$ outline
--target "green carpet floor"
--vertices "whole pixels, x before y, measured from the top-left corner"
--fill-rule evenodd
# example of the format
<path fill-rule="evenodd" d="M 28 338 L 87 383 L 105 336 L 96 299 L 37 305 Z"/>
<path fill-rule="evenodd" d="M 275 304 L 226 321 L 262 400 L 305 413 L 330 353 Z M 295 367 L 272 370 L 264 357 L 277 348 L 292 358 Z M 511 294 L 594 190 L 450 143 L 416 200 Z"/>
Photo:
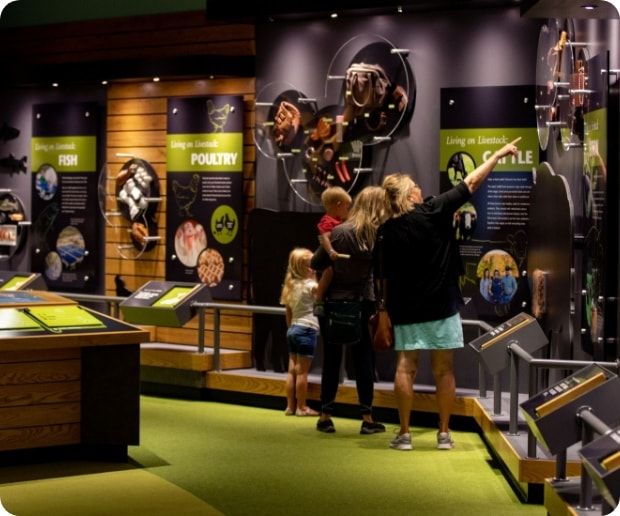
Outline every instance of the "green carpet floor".
<path fill-rule="evenodd" d="M 494 465 L 478 434 L 466 432 L 453 432 L 457 447 L 450 451 L 435 450 L 435 433 L 434 429 L 418 428 L 413 430 L 414 450 L 408 453 L 391 450 L 386 446 L 396 425 L 388 425 L 388 433 L 363 436 L 359 434 L 360 421 L 335 417 L 337 433 L 329 435 L 315 431 L 316 418 L 285 417 L 280 411 L 208 402 L 142 397 L 141 446 L 130 448 L 131 464 L 63 463 L 22 466 L 0 466 L 0 500 L 8 511 L 19 516 L 54 515 L 192 515 L 196 514 L 255 515 L 338 515 L 478 515 L 485 513 L 508 515 L 545 515 L 544 507 L 520 502 L 501 473 Z"/>

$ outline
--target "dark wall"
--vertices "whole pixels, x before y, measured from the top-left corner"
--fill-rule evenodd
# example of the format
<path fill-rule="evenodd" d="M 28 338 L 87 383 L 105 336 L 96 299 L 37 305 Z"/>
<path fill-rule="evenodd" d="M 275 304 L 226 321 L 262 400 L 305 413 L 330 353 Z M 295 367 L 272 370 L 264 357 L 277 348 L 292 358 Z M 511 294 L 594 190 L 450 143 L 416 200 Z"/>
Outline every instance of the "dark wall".
<path fill-rule="evenodd" d="M 375 34 L 387 39 L 396 47 L 410 49 L 408 61 L 414 72 L 417 86 L 415 110 L 410 123 L 390 146 L 373 146 L 373 182 L 379 182 L 384 174 L 400 171 L 410 174 L 428 196 L 439 191 L 439 119 L 440 89 L 446 87 L 499 86 L 534 84 L 538 36 L 540 21 L 520 17 L 519 9 L 492 9 L 487 11 L 454 11 L 405 15 L 366 17 L 339 20 L 259 25 L 257 29 L 257 96 L 267 83 L 281 81 L 295 86 L 307 96 L 318 98 L 319 107 L 334 102 L 331 84 L 327 91 L 331 99 L 325 99 L 325 79 L 332 58 L 348 40 L 361 34 Z M 314 209 L 296 197 L 273 160 L 260 155 L 257 159 L 256 205 L 261 208 L 305 211 Z"/>

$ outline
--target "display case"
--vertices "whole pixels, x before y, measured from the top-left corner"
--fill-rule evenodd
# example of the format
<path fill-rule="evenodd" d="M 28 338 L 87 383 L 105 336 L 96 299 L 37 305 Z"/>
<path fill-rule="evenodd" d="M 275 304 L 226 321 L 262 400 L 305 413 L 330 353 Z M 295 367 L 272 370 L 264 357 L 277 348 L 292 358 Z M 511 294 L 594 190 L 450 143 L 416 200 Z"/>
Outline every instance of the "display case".
<path fill-rule="evenodd" d="M 527 352 L 532 353 L 547 345 L 548 340 L 534 317 L 524 313 L 520 313 L 470 342 L 469 346 L 479 355 L 480 360 L 490 374 L 495 374 L 508 367 L 509 363 L 508 345 L 514 342 Z"/>
<path fill-rule="evenodd" d="M 165 281 L 150 281 L 135 292 L 127 299 L 120 304 L 120 308 L 125 320 L 135 324 L 145 324 L 162 326 L 181 327 L 195 315 L 196 311 L 191 304 L 195 302 L 208 302 L 212 300 L 209 289 L 205 284 Z"/>
<path fill-rule="evenodd" d="M 596 364 L 591 364 L 560 381 L 522 403 L 520 407 L 530 429 L 542 445 L 552 454 L 557 454 L 581 439 L 581 427 L 577 416 L 578 410 L 582 407 L 590 407 L 597 417 L 610 426 L 617 426 L 620 422 L 620 407 L 617 402 L 620 397 L 620 379 L 610 371 Z"/>
<path fill-rule="evenodd" d="M 0 409 L 4 417 L 0 428 L 0 452 L 55 447 L 71 448 L 78 447 L 86 453 L 99 453 L 119 459 L 127 456 L 127 445 L 139 445 L 140 344 L 150 338 L 147 331 L 84 307 L 71 300 L 50 292 L 36 291 L 0 291 L 0 361 L 2 372 L 0 387 Z"/>

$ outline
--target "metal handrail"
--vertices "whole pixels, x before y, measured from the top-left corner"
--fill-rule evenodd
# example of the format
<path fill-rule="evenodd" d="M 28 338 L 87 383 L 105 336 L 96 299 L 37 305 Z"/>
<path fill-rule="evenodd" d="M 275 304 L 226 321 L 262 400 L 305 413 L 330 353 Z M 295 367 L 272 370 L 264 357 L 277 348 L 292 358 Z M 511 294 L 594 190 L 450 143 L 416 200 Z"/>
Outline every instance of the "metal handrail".
<path fill-rule="evenodd" d="M 217 371 L 221 371 L 220 362 L 221 348 L 220 344 L 221 322 L 221 310 L 234 310 L 265 314 L 282 315 L 286 315 L 286 309 L 282 307 L 274 307 L 257 305 L 235 304 L 208 302 L 194 302 L 192 307 L 197 309 L 199 318 L 198 323 L 198 353 L 204 353 L 205 315 L 205 310 L 210 309 L 214 311 L 213 318 L 213 369 Z"/>
<path fill-rule="evenodd" d="M 127 297 L 119 296 L 104 295 L 69 292 L 54 292 L 54 294 L 81 302 L 105 302 L 107 307 L 108 314 L 113 317 L 118 318 L 119 308 L 120 303 L 127 299 Z"/>
<path fill-rule="evenodd" d="M 221 370 L 220 365 L 221 348 L 220 344 L 221 322 L 221 310 L 235 310 L 256 313 L 279 315 L 286 315 L 286 309 L 282 307 L 242 304 L 235 304 L 211 302 L 196 302 L 191 304 L 198 312 L 198 353 L 204 353 L 205 314 L 205 310 L 209 309 L 213 309 L 214 313 L 213 328 L 213 368 L 216 372 Z M 489 331 L 493 328 L 483 321 L 465 319 L 461 321 L 464 326 L 475 326 L 485 331 Z"/>

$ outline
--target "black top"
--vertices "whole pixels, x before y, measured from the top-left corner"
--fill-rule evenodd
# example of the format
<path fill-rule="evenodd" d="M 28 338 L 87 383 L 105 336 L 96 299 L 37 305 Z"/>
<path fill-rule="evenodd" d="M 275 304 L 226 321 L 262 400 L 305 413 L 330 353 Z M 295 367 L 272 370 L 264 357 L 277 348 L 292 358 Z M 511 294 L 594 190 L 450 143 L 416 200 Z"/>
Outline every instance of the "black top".
<path fill-rule="evenodd" d="M 374 300 L 374 295 L 372 275 L 372 250 L 368 251 L 360 249 L 352 226 L 346 222 L 334 228 L 331 235 L 331 243 L 334 250 L 341 254 L 350 254 L 350 259 L 339 259 L 332 261 L 322 245 L 316 250 L 311 261 L 311 267 L 319 272 L 331 266 L 333 267 L 333 277 L 326 294 L 326 300 Z"/>
<path fill-rule="evenodd" d="M 465 183 L 459 183 L 456 187 L 415 206 L 413 210 L 399 217 L 388 220 L 379 229 L 380 244 L 375 247 L 375 273 L 378 278 L 379 253 L 382 249 L 383 261 L 382 272 L 387 282 L 386 305 L 393 324 L 407 324 L 431 321 L 448 317 L 456 313 L 462 302 L 458 281 L 459 276 L 464 273 L 457 242 L 454 237 L 453 218 L 454 212 L 470 198 L 471 194 Z"/>

